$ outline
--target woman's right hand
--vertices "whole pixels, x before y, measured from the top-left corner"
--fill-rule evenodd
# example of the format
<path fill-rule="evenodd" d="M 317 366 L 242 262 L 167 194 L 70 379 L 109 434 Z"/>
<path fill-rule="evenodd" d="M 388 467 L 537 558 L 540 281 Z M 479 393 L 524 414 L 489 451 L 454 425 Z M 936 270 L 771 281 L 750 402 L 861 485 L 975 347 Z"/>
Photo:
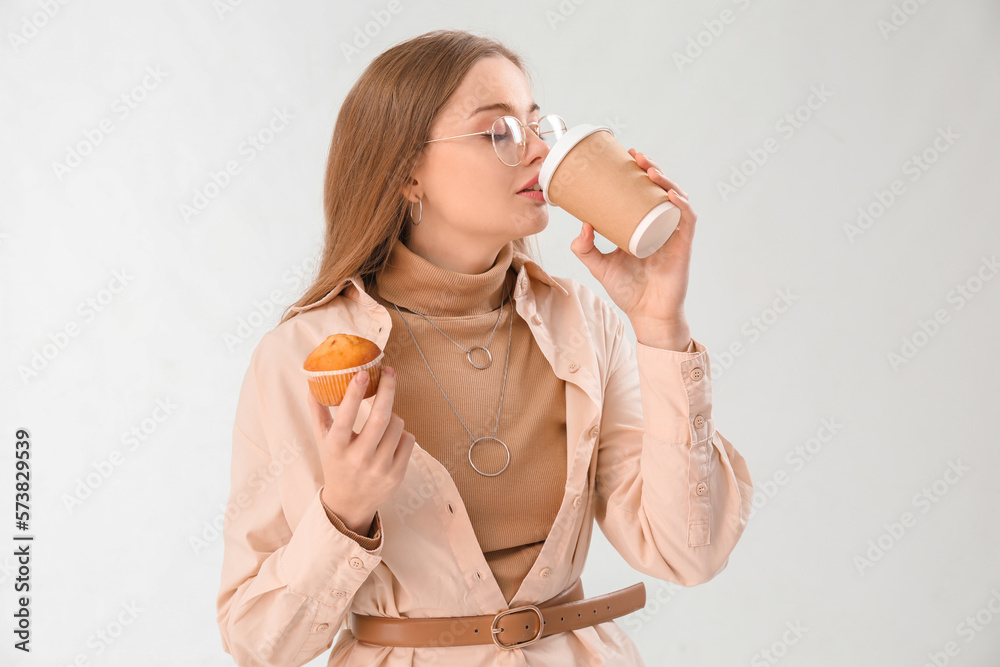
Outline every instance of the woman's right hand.
<path fill-rule="evenodd" d="M 370 413 L 360 433 L 352 431 L 369 380 L 367 372 L 359 373 L 350 383 L 343 400 L 333 417 L 329 408 L 319 403 L 310 390 L 308 394 L 314 436 L 318 446 L 325 482 L 322 499 L 350 530 L 362 535 L 366 535 L 377 507 L 390 498 L 403 479 L 415 441 L 414 435 L 404 430 L 403 420 L 392 411 L 396 381 L 395 370 L 387 366 L 382 372 Z M 367 379 L 364 383 L 357 382 L 362 375 Z"/>

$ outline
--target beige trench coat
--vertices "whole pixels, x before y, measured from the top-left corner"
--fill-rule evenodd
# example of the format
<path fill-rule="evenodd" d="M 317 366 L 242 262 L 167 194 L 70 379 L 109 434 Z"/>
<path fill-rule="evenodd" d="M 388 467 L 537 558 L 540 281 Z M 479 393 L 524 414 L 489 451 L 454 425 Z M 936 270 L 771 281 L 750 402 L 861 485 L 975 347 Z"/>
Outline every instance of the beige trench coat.
<path fill-rule="evenodd" d="M 439 617 L 493 614 L 509 608 L 482 553 L 460 496 L 446 468 L 417 443 L 397 494 L 375 514 L 379 547 L 367 551 L 331 523 L 319 498 L 324 480 L 307 404 L 307 383 L 298 370 L 307 354 L 329 334 L 343 332 L 365 336 L 385 348 L 391 327 L 389 312 L 368 295 L 356 276 L 264 335 L 252 354 L 240 393 L 233 432 L 231 486 L 224 530 L 224 560 L 216 607 L 223 646 L 239 665 L 302 666 L 332 646 L 328 665 L 382 665 L 643 665 L 636 646 L 616 620 L 548 636 L 525 648 L 502 649 L 494 645 L 447 646 L 421 648 L 376 646 L 356 640 L 347 625 L 348 612 L 389 617 Z M 709 352 L 695 340 L 695 352 L 676 352 L 631 343 L 616 309 L 577 281 L 549 276 L 537 263 L 514 254 L 516 312 L 526 321 L 554 373 L 566 382 L 567 480 L 564 498 L 548 537 L 509 607 L 546 601 L 569 587 L 584 569 L 594 521 L 630 566 L 646 575 L 685 586 L 707 582 L 723 570 L 748 521 L 753 489 L 745 459 L 714 426 Z M 374 399 L 364 399 L 354 428 L 360 431 Z"/>

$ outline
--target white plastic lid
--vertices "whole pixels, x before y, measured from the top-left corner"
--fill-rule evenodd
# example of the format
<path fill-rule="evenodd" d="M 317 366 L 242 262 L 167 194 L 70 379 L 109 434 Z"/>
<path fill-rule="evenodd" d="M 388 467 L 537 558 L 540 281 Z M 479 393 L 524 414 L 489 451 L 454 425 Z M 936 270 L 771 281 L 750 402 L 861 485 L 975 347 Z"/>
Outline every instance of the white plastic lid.
<path fill-rule="evenodd" d="M 597 131 L 606 131 L 615 134 L 609 127 L 590 124 L 580 124 L 568 130 L 554 145 L 544 160 L 539 175 L 539 182 L 546 202 L 553 206 L 558 206 L 549 199 L 548 188 L 550 181 L 557 168 L 563 159 L 576 144 L 585 137 Z"/>
<path fill-rule="evenodd" d="M 644 258 L 652 254 L 662 246 L 677 227 L 680 217 L 680 210 L 673 204 L 669 202 L 662 202 L 652 209 L 644 217 L 634 231 L 629 242 L 629 252 L 639 258 Z"/>

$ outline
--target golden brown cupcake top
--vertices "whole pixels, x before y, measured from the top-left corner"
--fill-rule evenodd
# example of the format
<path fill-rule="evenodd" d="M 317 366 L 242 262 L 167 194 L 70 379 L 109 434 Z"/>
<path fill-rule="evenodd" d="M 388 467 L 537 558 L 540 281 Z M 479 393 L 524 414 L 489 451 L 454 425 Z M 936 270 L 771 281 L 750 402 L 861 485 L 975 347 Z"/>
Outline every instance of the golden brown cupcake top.
<path fill-rule="evenodd" d="M 307 357 L 303 365 L 306 371 L 342 370 L 363 365 L 376 359 L 382 352 L 378 345 L 366 338 L 350 334 L 338 333 L 329 336 L 314 349 Z"/>

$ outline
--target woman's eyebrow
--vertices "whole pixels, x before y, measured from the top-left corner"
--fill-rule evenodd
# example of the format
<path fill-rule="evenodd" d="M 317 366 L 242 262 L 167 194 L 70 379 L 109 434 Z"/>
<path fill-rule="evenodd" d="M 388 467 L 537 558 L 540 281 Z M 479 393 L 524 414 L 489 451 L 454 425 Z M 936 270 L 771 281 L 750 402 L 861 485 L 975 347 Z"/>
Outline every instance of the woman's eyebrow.
<path fill-rule="evenodd" d="M 490 110 L 502 110 L 509 114 L 514 115 L 516 111 L 513 106 L 505 102 L 498 102 L 492 104 L 481 106 L 474 110 L 468 117 L 471 118 L 479 113 Z M 539 105 L 534 102 L 527 112 L 529 114 L 540 109 Z"/>

